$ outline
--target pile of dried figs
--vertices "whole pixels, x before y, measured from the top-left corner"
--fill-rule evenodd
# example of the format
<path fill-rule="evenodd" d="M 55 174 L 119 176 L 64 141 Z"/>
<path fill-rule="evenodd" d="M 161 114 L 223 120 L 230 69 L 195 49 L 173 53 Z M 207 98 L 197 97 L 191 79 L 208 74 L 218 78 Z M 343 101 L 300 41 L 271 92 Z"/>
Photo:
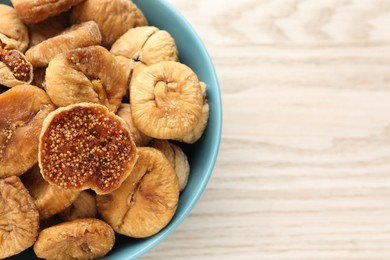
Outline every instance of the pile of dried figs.
<path fill-rule="evenodd" d="M 113 248 L 116 232 L 134 238 L 142 238 L 154 235 L 167 225 L 175 213 L 181 192 L 186 186 L 190 170 L 187 156 L 176 142 L 192 144 L 200 138 L 207 124 L 209 112 L 205 85 L 190 68 L 179 62 L 178 51 L 174 40 L 169 33 L 149 25 L 141 10 L 129 0 L 44 0 L 40 1 L 12 0 L 13 7 L 0 5 L 0 86 L 3 90 L 0 97 L 0 259 L 15 255 L 32 246 L 37 257 L 48 259 L 90 259 L 104 256 Z"/>

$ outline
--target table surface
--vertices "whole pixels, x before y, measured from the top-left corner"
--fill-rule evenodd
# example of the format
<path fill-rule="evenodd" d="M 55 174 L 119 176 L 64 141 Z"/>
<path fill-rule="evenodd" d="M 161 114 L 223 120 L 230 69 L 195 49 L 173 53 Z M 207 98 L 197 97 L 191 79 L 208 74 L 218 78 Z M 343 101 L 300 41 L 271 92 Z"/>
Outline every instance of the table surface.
<path fill-rule="evenodd" d="M 195 28 L 206 45 L 215 64 L 221 86 L 223 106 L 223 133 L 220 152 L 213 175 L 205 192 L 189 216 L 170 237 L 145 255 L 141 259 L 390 259 L 390 29 L 390 1 L 378 0 L 363 1 L 359 0 L 169 0 L 173 5 L 180 10 Z"/>

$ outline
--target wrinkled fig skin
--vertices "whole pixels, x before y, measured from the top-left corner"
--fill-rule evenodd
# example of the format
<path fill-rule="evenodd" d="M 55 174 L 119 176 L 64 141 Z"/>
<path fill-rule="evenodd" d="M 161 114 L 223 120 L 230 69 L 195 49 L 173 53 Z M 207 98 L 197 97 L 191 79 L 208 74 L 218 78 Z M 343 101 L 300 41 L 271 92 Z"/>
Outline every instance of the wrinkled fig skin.
<path fill-rule="evenodd" d="M 92 218 L 88 218 L 84 219 L 79 219 L 59 224 L 42 230 L 33 248 L 37 257 L 47 259 L 92 259 L 102 257 L 108 253 L 113 247 L 115 240 L 115 236 L 114 232 L 110 226 L 104 222 L 100 220 Z"/>
<path fill-rule="evenodd" d="M 132 135 L 134 141 L 137 147 L 140 146 L 145 146 L 153 139 L 145 135 L 136 128 L 133 122 L 131 114 L 131 109 L 129 104 L 124 103 L 123 102 L 117 112 L 117 115 L 123 119 L 127 124 Z"/>
<path fill-rule="evenodd" d="M 22 0 L 11 0 L 12 4 L 16 10 L 19 18 L 25 23 L 30 24 L 38 23 L 50 17 L 55 16 L 70 9 L 73 6 L 78 4 L 84 0 Z"/>
<path fill-rule="evenodd" d="M 209 117 L 209 106 L 207 98 L 206 88 L 206 84 L 204 82 L 200 82 L 201 89 L 202 91 L 203 101 L 203 105 L 201 115 L 197 124 L 191 132 L 179 138 L 176 138 L 176 140 L 182 142 L 190 144 L 192 144 L 198 141 L 201 137 L 207 126 L 208 121 Z"/>
<path fill-rule="evenodd" d="M 92 218 L 96 217 L 97 211 L 96 206 L 95 195 L 91 193 L 88 191 L 82 191 L 75 201 L 72 203 L 73 204 L 58 214 L 59 217 L 64 221 L 69 221 L 77 219 L 88 218 Z"/>
<path fill-rule="evenodd" d="M 171 61 L 164 61 L 150 66 L 145 69 L 131 82 L 130 89 L 130 101 L 132 116 L 135 126 L 146 135 L 158 139 L 174 139 L 179 138 L 193 131 L 198 122 L 201 115 L 203 104 L 202 90 L 198 79 L 196 75 L 190 68 L 183 64 Z"/>
<path fill-rule="evenodd" d="M 163 61 L 178 61 L 178 51 L 174 40 L 168 32 L 152 26 L 144 26 L 131 29 L 119 38 L 113 45 L 110 51 L 116 56 L 121 56 L 135 61 L 139 61 L 147 65 L 151 65 Z"/>
<path fill-rule="evenodd" d="M 28 48 L 29 42 L 28 29 L 18 17 L 15 9 L 7 5 L 0 4 L 0 41 L 4 43 L 4 49 L 8 50 L 13 49 L 19 50 L 19 51 L 23 52 Z"/>
<path fill-rule="evenodd" d="M 132 77 L 133 68 L 131 63 L 129 59 L 121 56 L 115 56 L 115 58 L 119 66 L 124 72 L 125 76 L 127 80 L 126 86 L 127 86 L 129 86 L 131 77 Z M 126 97 L 129 98 L 129 88 L 127 87 L 126 90 Z"/>
<path fill-rule="evenodd" d="M 93 20 L 98 24 L 103 37 L 102 44 L 105 48 L 110 48 L 113 43 L 122 35 L 132 28 L 147 25 L 147 21 L 142 12 L 134 3 L 129 0 L 86 0 L 72 9 L 71 16 L 71 21 L 73 24 Z"/>
<path fill-rule="evenodd" d="M 178 51 L 174 40 L 169 33 L 152 26 L 144 26 L 131 29 L 124 34 L 114 43 L 110 51 L 115 55 L 126 71 L 128 76 L 128 84 L 145 68 L 150 65 L 163 61 L 178 61 Z M 127 71 L 131 68 L 130 72 Z"/>
<path fill-rule="evenodd" d="M 49 113 L 55 109 L 46 93 L 42 90 L 34 86 L 28 85 L 19 85 L 5 92 L 0 95 L 0 177 L 15 176 L 21 175 L 37 163 L 38 155 L 38 149 L 39 137 L 41 130 L 43 121 Z"/>
<path fill-rule="evenodd" d="M 180 191 L 183 191 L 187 184 L 190 172 L 190 166 L 186 155 L 180 147 L 166 140 L 158 140 L 156 139 L 151 142 L 150 146 L 155 148 L 162 152 L 166 157 L 175 171 L 178 177 L 180 187 Z"/>
<path fill-rule="evenodd" d="M 24 55 L 20 51 L 16 50 L 5 50 L 0 48 L 0 84 L 9 87 L 13 87 L 22 84 L 30 84 L 33 79 L 33 68 L 31 64 Z"/>
<path fill-rule="evenodd" d="M 126 98 L 129 99 L 129 87 L 132 80 L 143 70 L 147 67 L 146 65 L 139 61 L 135 61 L 122 56 L 115 56 L 117 62 L 120 67 L 124 72 L 126 77 L 127 83 L 126 94 Z"/>
<path fill-rule="evenodd" d="M 38 235 L 39 221 L 39 215 L 33 200 L 24 186 L 18 177 L 14 176 L 9 178 L 0 179 L 0 259 L 18 254 L 33 245 Z"/>
<path fill-rule="evenodd" d="M 71 205 L 79 196 L 80 192 L 67 189 L 62 189 L 56 186 L 51 185 L 44 180 L 40 172 L 40 168 L 37 164 L 26 173 L 21 176 L 21 180 L 34 199 L 36 205 L 38 209 L 41 220 L 46 219 L 62 211 Z"/>
<path fill-rule="evenodd" d="M 209 116 L 209 105 L 206 99 L 205 102 L 202 108 L 202 113 L 200 118 L 197 124 L 191 132 L 180 138 L 178 138 L 175 140 L 182 142 L 190 144 L 192 144 L 199 140 L 203 134 L 204 131 L 207 125 L 208 120 Z"/>
<path fill-rule="evenodd" d="M 26 57 L 31 63 L 35 67 L 47 67 L 49 63 L 56 55 L 73 49 L 91 46 L 94 45 L 99 45 L 101 42 L 101 35 L 98 27 L 96 23 L 91 21 L 80 24 L 71 27 L 67 30 L 60 34 L 54 37 L 48 39 L 29 49 L 26 53 Z"/>
<path fill-rule="evenodd" d="M 110 111 L 116 112 L 119 107 L 126 92 L 126 76 L 119 66 L 114 56 L 108 51 L 102 47 L 98 46 L 89 46 L 91 47 L 80 48 L 68 51 L 58 55 L 50 62 L 46 72 L 46 90 L 51 99 L 56 106 L 61 107 L 73 104 L 85 102 L 96 103 L 104 105 L 108 107 Z"/>
<path fill-rule="evenodd" d="M 137 158 L 136 148 L 127 125 L 121 118 L 110 112 L 105 106 L 89 103 L 82 103 L 58 109 L 48 115 L 43 124 L 39 145 L 39 164 L 43 178 L 50 183 L 66 189 L 79 190 L 93 189 L 98 194 L 107 194 L 118 188 L 131 172 Z"/>
<path fill-rule="evenodd" d="M 70 26 L 69 15 L 70 17 L 70 11 L 68 11 L 47 19 L 39 23 L 33 24 L 28 25 L 29 29 L 30 41 L 30 47 L 34 46 L 46 40 L 55 36 L 63 31 Z"/>
<path fill-rule="evenodd" d="M 155 234 L 167 225 L 173 216 L 176 210 L 179 198 L 179 186 L 177 176 L 168 161 L 162 153 L 154 148 L 146 147 L 139 147 L 137 150 L 139 157 L 135 166 L 131 174 L 122 184 L 120 188 L 109 194 L 105 195 L 97 195 L 96 199 L 98 211 L 105 221 L 111 225 L 116 232 L 128 236 L 138 238 L 148 237 Z"/>

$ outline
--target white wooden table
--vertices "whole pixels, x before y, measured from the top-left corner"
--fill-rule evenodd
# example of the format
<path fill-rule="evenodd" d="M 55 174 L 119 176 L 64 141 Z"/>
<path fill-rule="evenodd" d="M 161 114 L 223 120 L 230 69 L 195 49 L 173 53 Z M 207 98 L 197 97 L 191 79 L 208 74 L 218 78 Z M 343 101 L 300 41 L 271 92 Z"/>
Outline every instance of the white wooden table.
<path fill-rule="evenodd" d="M 221 148 L 215 170 L 206 191 L 190 215 L 169 238 L 145 255 L 143 259 L 390 259 L 390 0 L 169 0 L 191 23 L 204 41 L 214 61 L 218 73 L 222 91 L 224 122 Z"/>

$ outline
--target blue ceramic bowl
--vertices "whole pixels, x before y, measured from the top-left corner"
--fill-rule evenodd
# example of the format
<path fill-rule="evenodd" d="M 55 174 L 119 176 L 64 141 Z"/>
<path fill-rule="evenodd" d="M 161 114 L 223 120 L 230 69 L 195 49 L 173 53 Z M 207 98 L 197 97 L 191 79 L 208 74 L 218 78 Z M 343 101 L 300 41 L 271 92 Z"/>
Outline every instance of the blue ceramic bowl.
<path fill-rule="evenodd" d="M 133 0 L 144 13 L 150 24 L 167 31 L 174 37 L 179 51 L 180 60 L 194 70 L 197 74 L 200 80 L 207 84 L 207 96 L 210 107 L 210 113 L 208 125 L 201 139 L 195 145 L 182 145 L 189 158 L 191 169 L 190 177 L 186 189 L 181 193 L 178 207 L 174 217 L 168 225 L 156 235 L 145 239 L 132 239 L 124 236 L 118 235 L 114 248 L 104 259 L 134 259 L 144 254 L 163 240 L 178 227 L 190 212 L 203 192 L 211 175 L 216 160 L 221 138 L 222 120 L 222 108 L 220 92 L 216 74 L 211 60 L 204 46 L 195 31 L 180 13 L 168 3 L 164 0 Z M 35 256 L 31 249 L 11 258 L 14 259 L 34 259 Z M 9 1 L 0 0 L 0 3 L 10 4 Z"/>

